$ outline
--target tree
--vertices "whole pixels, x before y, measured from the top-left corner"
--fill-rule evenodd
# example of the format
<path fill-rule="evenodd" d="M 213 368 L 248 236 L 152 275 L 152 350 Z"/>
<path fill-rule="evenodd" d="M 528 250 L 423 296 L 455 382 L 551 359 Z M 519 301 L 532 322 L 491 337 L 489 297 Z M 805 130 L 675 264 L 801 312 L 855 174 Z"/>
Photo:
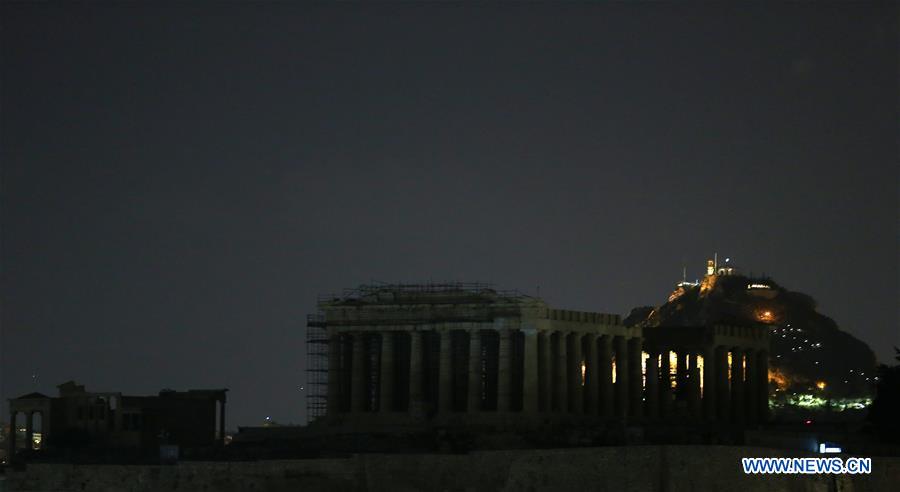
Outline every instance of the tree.
<path fill-rule="evenodd" d="M 876 388 L 876 397 L 869 410 L 868 419 L 874 426 L 879 436 L 887 442 L 900 443 L 900 364 L 890 366 L 883 364 L 878 367 L 878 382 Z M 895 359 L 900 363 L 900 349 L 895 347 L 896 354 Z"/>

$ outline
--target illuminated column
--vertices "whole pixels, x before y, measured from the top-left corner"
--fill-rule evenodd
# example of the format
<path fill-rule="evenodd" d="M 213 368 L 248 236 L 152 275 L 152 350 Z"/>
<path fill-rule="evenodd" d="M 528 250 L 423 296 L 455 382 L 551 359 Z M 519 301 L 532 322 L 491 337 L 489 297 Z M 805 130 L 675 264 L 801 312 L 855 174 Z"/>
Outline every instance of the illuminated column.
<path fill-rule="evenodd" d="M 381 332 L 380 380 L 379 407 L 379 412 L 389 412 L 393 411 L 393 404 L 394 396 L 393 392 L 394 374 L 394 334 L 390 331 Z"/>
<path fill-rule="evenodd" d="M 629 389 L 628 356 L 627 340 L 624 336 L 616 336 L 614 340 L 616 359 L 615 407 L 616 417 L 623 420 L 628 414 L 629 401 L 628 403 Z"/>
<path fill-rule="evenodd" d="M 731 422 L 730 403 L 729 368 L 728 359 L 728 349 L 721 346 L 715 347 L 715 364 L 714 364 L 717 382 L 716 387 L 717 403 L 717 420 L 721 422 Z"/>
<path fill-rule="evenodd" d="M 755 350 L 748 349 L 743 352 L 746 359 L 745 384 L 745 416 L 747 424 L 754 425 L 757 423 L 757 415 L 758 409 L 757 398 L 758 394 L 757 385 L 756 362 L 757 364 Z"/>
<path fill-rule="evenodd" d="M 605 335 L 600 338 L 598 348 L 598 353 L 599 363 L 598 368 L 599 398 L 601 415 L 606 418 L 612 418 L 614 413 L 614 406 L 612 376 L 612 341 L 613 337 L 610 335 Z"/>
<path fill-rule="evenodd" d="M 659 373 L 658 375 L 659 354 L 653 351 L 649 351 L 646 366 L 646 415 L 649 420 L 655 420 L 659 418 Z"/>
<path fill-rule="evenodd" d="M 704 361 L 703 384 L 703 401 L 704 417 L 707 421 L 711 421 L 715 420 L 716 410 L 716 371 L 715 350 L 710 347 L 706 347 L 703 353 Z"/>
<path fill-rule="evenodd" d="M 641 358 L 642 356 L 642 340 L 638 337 L 633 337 L 628 340 L 629 363 L 628 367 L 629 373 L 629 392 L 630 396 L 629 407 L 629 415 L 633 417 L 641 417 L 643 408 L 643 379 Z"/>
<path fill-rule="evenodd" d="M 600 366 L 599 353 L 597 347 L 598 337 L 593 334 L 586 335 L 587 341 L 587 351 L 584 355 L 586 363 L 585 397 L 587 404 L 587 414 L 596 417 L 599 411 L 599 386 Z"/>
<path fill-rule="evenodd" d="M 522 409 L 523 413 L 529 413 L 533 414 L 539 412 L 539 383 L 538 347 L 539 343 L 537 329 L 532 325 L 522 327 L 523 343 L 523 404 Z"/>
<path fill-rule="evenodd" d="M 693 419 L 700 419 L 702 414 L 700 396 L 700 389 L 701 385 L 700 378 L 700 371 L 698 365 L 698 359 L 696 351 L 688 354 L 688 367 L 686 376 L 689 413 Z"/>
<path fill-rule="evenodd" d="M 539 370 L 538 377 L 540 388 L 540 409 L 545 412 L 551 412 L 553 403 L 551 381 L 552 376 L 551 353 L 551 336 L 550 332 L 545 331 L 538 333 L 538 348 Z"/>
<path fill-rule="evenodd" d="M 328 366 L 327 381 L 328 385 L 326 414 L 332 416 L 336 415 L 340 410 L 340 402 L 341 398 L 340 391 L 340 359 L 341 355 L 340 346 L 340 335 L 334 332 L 329 335 L 328 358 Z M 122 403 L 119 401 L 119 408 L 122 409 Z"/>
<path fill-rule="evenodd" d="M 510 353 L 510 342 L 511 334 L 509 329 L 503 328 L 499 332 L 498 370 L 497 389 L 497 412 L 508 412 L 510 409 L 510 364 L 511 360 Z"/>
<path fill-rule="evenodd" d="M 553 384 L 554 390 L 555 409 L 562 413 L 568 413 L 568 394 L 567 367 L 566 332 L 558 331 L 556 335 L 556 343 L 554 347 L 556 351 L 555 363 L 554 380 Z"/>
<path fill-rule="evenodd" d="M 453 395 L 452 374 L 451 330 L 444 329 L 439 332 L 440 340 L 439 371 L 438 406 L 439 412 L 448 413 L 452 411 L 452 399 Z"/>
<path fill-rule="evenodd" d="M 483 408 L 481 404 L 482 400 L 482 338 L 480 329 L 473 329 L 469 331 L 469 360 L 468 383 L 467 412 L 474 413 L 479 411 Z"/>
<path fill-rule="evenodd" d="M 410 332 L 410 359 L 409 382 L 409 413 L 414 417 L 424 417 L 423 384 L 423 332 L 416 330 Z"/>
<path fill-rule="evenodd" d="M 351 386 L 351 411 L 356 412 L 361 412 L 365 411 L 366 398 L 365 369 L 366 360 L 364 346 L 364 332 L 355 332 L 352 336 L 352 358 L 351 369 L 352 373 Z"/>
<path fill-rule="evenodd" d="M 659 399 L 660 417 L 663 419 L 670 417 L 672 404 L 671 371 L 670 350 L 666 349 L 661 351 L 661 359 L 659 371 Z"/>
<path fill-rule="evenodd" d="M 571 394 L 570 398 L 571 404 L 569 411 L 574 414 L 582 414 L 584 408 L 581 366 L 583 358 L 582 342 L 581 338 L 582 334 L 578 332 L 572 332 L 569 338 L 569 352 L 570 356 L 569 363 L 569 371 L 568 378 Z"/>
<path fill-rule="evenodd" d="M 761 350 L 756 353 L 757 361 L 756 367 L 757 375 L 757 416 L 759 422 L 764 423 L 768 420 L 769 407 L 768 396 L 769 391 L 768 380 L 768 351 Z"/>
<path fill-rule="evenodd" d="M 735 424 L 744 424 L 744 397 L 743 352 L 740 348 L 732 347 L 731 382 L 731 401 L 732 419 Z"/>

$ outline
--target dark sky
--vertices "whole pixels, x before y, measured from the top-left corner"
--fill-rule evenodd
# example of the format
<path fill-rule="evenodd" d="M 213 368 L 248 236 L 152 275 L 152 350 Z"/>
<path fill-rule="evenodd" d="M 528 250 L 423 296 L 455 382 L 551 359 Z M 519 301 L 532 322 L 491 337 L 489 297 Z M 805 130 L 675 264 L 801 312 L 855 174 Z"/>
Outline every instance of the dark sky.
<path fill-rule="evenodd" d="M 784 286 L 810 294 L 844 329 L 869 343 L 882 361 L 890 360 L 898 334 L 898 4 L 756 7 L 696 5 L 360 5 L 208 4 L 204 7 L 92 4 L 62 6 L 6 3 L 2 6 L 0 112 L 2 283 L 0 372 L 3 400 L 34 390 L 56 395 L 55 385 L 73 378 L 92 389 L 151 395 L 162 388 L 230 387 L 229 427 L 260 423 L 266 415 L 283 422 L 304 422 L 304 316 L 313 311 L 317 295 L 372 281 L 484 280 L 541 295 L 557 307 L 623 313 L 634 306 L 662 303 L 687 264 L 689 278 L 701 276 L 705 260 L 717 251 L 748 270 L 770 274 Z"/>

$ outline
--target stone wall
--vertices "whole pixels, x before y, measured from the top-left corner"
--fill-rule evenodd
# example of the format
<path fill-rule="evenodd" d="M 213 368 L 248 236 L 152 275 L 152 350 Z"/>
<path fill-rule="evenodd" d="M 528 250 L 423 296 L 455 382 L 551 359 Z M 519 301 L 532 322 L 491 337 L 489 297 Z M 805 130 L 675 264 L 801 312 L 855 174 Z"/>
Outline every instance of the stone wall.
<path fill-rule="evenodd" d="M 417 454 L 413 455 L 382 454 L 360 455 L 351 458 L 246 462 L 186 462 L 171 466 L 142 466 L 31 464 L 23 471 L 7 471 L 6 481 L 0 481 L 0 491 L 76 491 L 101 492 L 209 491 L 214 492 L 351 490 L 384 491 L 601 490 L 632 491 L 726 490 L 778 492 L 843 490 L 864 491 L 892 490 L 900 480 L 900 457 L 873 458 L 872 475 L 744 475 L 741 466 L 741 456 L 804 456 L 799 454 L 760 448 L 717 446 L 628 446 L 618 447 L 535 450 L 486 451 L 460 455 Z"/>

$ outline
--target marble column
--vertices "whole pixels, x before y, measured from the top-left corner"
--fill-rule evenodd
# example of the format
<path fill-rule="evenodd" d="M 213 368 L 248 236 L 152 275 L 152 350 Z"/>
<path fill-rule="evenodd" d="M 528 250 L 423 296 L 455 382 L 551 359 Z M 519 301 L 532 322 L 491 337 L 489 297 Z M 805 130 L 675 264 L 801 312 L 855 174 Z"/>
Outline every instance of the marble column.
<path fill-rule="evenodd" d="M 744 407 L 744 379 L 743 350 L 734 346 L 732 349 L 731 394 L 731 401 L 732 419 L 735 424 L 742 424 L 745 422 Z"/>
<path fill-rule="evenodd" d="M 499 330 L 498 372 L 497 387 L 497 408 L 498 412 L 510 412 L 510 398 L 511 376 L 510 368 L 511 358 L 511 333 L 509 329 L 504 328 Z"/>
<path fill-rule="evenodd" d="M 467 411 L 473 413 L 482 410 L 482 338 L 480 329 L 471 329 L 469 332 L 469 362 L 467 398 Z"/>
<path fill-rule="evenodd" d="M 452 380 L 452 352 L 451 331 L 444 329 L 439 332 L 440 339 L 439 356 L 439 365 L 438 410 L 442 413 L 448 413 L 452 412 L 453 387 Z"/>
<path fill-rule="evenodd" d="M 686 372 L 687 374 L 686 366 L 687 360 L 686 353 L 683 348 L 679 348 L 676 359 L 676 365 L 675 378 L 676 382 L 675 393 L 675 400 L 678 401 L 687 400 L 686 384 Z"/>
<path fill-rule="evenodd" d="M 340 335 L 334 332 L 329 335 L 328 348 L 327 398 L 326 403 L 326 414 L 331 416 L 335 415 L 340 411 L 341 393 L 341 363 L 340 365 L 341 352 Z M 122 412 L 122 403 L 120 400 L 119 405 L 119 411 Z"/>
<path fill-rule="evenodd" d="M 220 405 L 219 434 L 220 445 L 224 446 L 225 442 L 225 429 L 226 407 L 226 402 L 223 396 L 223 399 L 219 401 Z M 46 432 L 46 428 L 44 423 L 45 417 L 42 413 L 42 441 L 48 437 Z"/>
<path fill-rule="evenodd" d="M 700 373 L 698 365 L 698 358 L 697 353 L 692 351 L 687 354 L 688 364 L 686 378 L 688 402 L 688 408 L 691 418 L 700 421 L 702 413 L 700 394 L 701 388 Z"/>
<path fill-rule="evenodd" d="M 649 420 L 653 421 L 659 419 L 659 354 L 651 350 L 646 363 L 646 394 L 645 398 L 646 408 L 646 415 Z"/>
<path fill-rule="evenodd" d="M 540 409 L 544 412 L 551 412 L 553 403 L 551 382 L 552 374 L 551 351 L 552 340 L 551 339 L 550 332 L 545 331 L 538 333 L 538 357 L 539 361 L 538 376 L 540 387 Z"/>
<path fill-rule="evenodd" d="M 704 416 L 705 420 L 713 422 L 716 418 L 716 371 L 715 350 L 711 347 L 706 347 L 703 352 L 704 361 L 703 380 L 703 389 L 702 393 Z"/>
<path fill-rule="evenodd" d="M 598 356 L 599 360 L 598 371 L 598 388 L 600 408 L 601 415 L 606 418 L 612 418 L 614 415 L 614 398 L 612 378 L 612 343 L 613 337 L 610 335 L 605 335 L 600 338 L 598 346 Z"/>
<path fill-rule="evenodd" d="M 25 449 L 29 450 L 33 450 L 34 445 L 33 426 L 33 421 L 34 411 L 26 411 L 25 445 Z"/>
<path fill-rule="evenodd" d="M 629 415 L 633 417 L 642 417 L 643 411 L 643 392 L 642 351 L 642 340 L 638 337 L 633 337 L 628 340 L 629 365 L 628 363 L 629 379 Z"/>
<path fill-rule="evenodd" d="M 628 354 L 627 339 L 623 336 L 616 336 L 614 342 L 616 358 L 615 408 L 616 412 L 616 417 L 620 419 L 624 419 L 628 416 L 629 398 L 629 385 Z"/>
<path fill-rule="evenodd" d="M 423 332 L 416 330 L 410 332 L 410 359 L 409 382 L 409 413 L 414 418 L 419 418 L 424 417 L 425 407 L 423 389 Z"/>
<path fill-rule="evenodd" d="M 569 375 L 568 373 L 569 387 L 571 392 L 570 399 L 571 404 L 569 410 L 573 414 L 584 414 L 584 399 L 583 401 L 584 388 L 582 374 L 581 370 L 583 358 L 582 333 L 573 331 L 569 337 Z"/>
<path fill-rule="evenodd" d="M 355 332 L 352 336 L 352 358 L 351 369 L 352 373 L 351 386 L 351 411 L 356 412 L 361 412 L 365 411 L 366 401 L 366 381 L 365 374 L 366 364 L 364 334 L 363 332 Z"/>
<path fill-rule="evenodd" d="M 523 397 L 522 409 L 523 413 L 534 414 L 539 413 L 539 376 L 538 372 L 539 368 L 538 361 L 538 334 L 537 329 L 533 326 L 523 326 L 522 331 L 524 347 L 523 348 L 523 380 L 522 399 Z"/>
<path fill-rule="evenodd" d="M 660 418 L 664 420 L 671 417 L 672 411 L 673 395 L 671 385 L 672 380 L 671 375 L 672 370 L 670 356 L 670 350 L 665 349 L 661 351 L 659 374 L 659 408 Z"/>
<path fill-rule="evenodd" d="M 554 379 L 553 383 L 554 389 L 555 410 L 561 413 L 568 413 L 568 407 L 567 348 L 567 338 L 565 332 L 559 331 L 556 334 L 556 341 L 554 348 L 556 352 L 555 357 L 555 364 Z"/>
<path fill-rule="evenodd" d="M 719 346 L 715 348 L 715 366 L 717 405 L 717 420 L 721 422 L 731 422 L 730 401 L 730 386 L 728 356 L 728 348 Z"/>
<path fill-rule="evenodd" d="M 394 333 L 391 331 L 383 331 L 381 335 L 380 374 L 379 409 L 380 412 L 392 412 L 394 409 L 394 393 L 393 389 L 394 383 Z"/>
<path fill-rule="evenodd" d="M 758 411 L 757 396 L 758 398 L 757 382 L 758 376 L 756 372 L 756 351 L 747 348 L 743 353 L 746 359 L 745 384 L 745 393 L 744 397 L 745 411 L 745 418 L 747 423 L 754 426 L 758 421 L 757 417 Z"/>
<path fill-rule="evenodd" d="M 12 461 L 15 455 L 16 449 L 16 439 L 18 431 L 17 426 L 16 417 L 17 419 L 17 412 L 14 410 L 10 410 L 10 417 L 9 421 L 10 429 L 10 433 L 7 437 L 8 444 L 7 455 L 7 459 L 10 463 Z"/>
<path fill-rule="evenodd" d="M 598 347 L 598 337 L 593 334 L 586 335 L 587 341 L 587 350 L 584 355 L 587 367 L 586 372 L 585 395 L 587 406 L 587 414 L 593 416 L 597 416 L 599 412 L 599 393 L 600 361 Z"/>

